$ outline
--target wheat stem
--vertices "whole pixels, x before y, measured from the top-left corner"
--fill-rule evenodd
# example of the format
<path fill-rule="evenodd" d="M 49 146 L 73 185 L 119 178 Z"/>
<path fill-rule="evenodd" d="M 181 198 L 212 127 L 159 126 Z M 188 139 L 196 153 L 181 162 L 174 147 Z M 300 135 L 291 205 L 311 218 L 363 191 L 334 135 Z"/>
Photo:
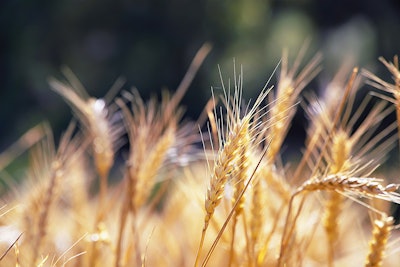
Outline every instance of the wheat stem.
<path fill-rule="evenodd" d="M 238 206 L 240 201 L 239 200 L 245 193 L 250 185 L 254 177 L 254 176 L 267 152 L 267 149 L 265 149 L 262 154 L 260 159 L 254 169 L 248 180 L 245 185 L 243 191 L 240 193 L 238 201 L 236 201 L 231 210 L 226 218 L 224 223 L 217 235 L 217 236 L 214 241 L 203 262 L 201 266 L 204 267 L 206 266 L 209 260 L 219 241 L 228 224 L 235 212 L 236 207 Z"/>

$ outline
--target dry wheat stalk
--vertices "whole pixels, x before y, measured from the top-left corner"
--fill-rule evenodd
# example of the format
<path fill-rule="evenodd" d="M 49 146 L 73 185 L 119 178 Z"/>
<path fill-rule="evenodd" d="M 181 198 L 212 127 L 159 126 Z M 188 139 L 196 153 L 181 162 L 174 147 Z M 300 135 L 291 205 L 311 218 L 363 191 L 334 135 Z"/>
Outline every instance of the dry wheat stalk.
<path fill-rule="evenodd" d="M 309 144 L 312 148 L 311 158 L 314 157 L 319 166 L 311 164 L 311 170 L 319 170 L 328 175 L 352 171 L 353 176 L 356 174 L 367 174 L 382 161 L 390 147 L 393 147 L 393 137 L 392 133 L 394 124 L 386 128 L 383 134 L 375 132 L 382 120 L 392 111 L 384 102 L 380 102 L 374 106 L 366 116 L 361 120 L 361 115 L 365 110 L 368 103 L 370 103 L 371 98 L 367 97 L 362 101 L 356 109 L 352 111 L 355 99 L 356 90 L 352 90 L 341 111 L 337 111 L 340 99 L 334 97 L 330 97 L 321 101 L 319 99 L 310 97 L 311 106 L 307 109 L 313 126 L 309 130 Z M 328 262 L 329 266 L 333 266 L 334 254 L 338 236 L 338 219 L 344 199 L 343 195 L 337 192 L 331 191 L 326 193 L 328 194 L 323 217 L 323 222 L 328 238 Z M 334 84 L 327 87 L 328 93 L 328 97 L 333 94 L 340 95 L 340 90 L 342 86 L 336 82 Z M 358 88 L 360 85 L 360 78 L 354 75 L 354 78 L 349 80 L 348 87 L 353 86 Z M 357 122 L 359 123 L 357 128 L 354 128 Z M 321 155 L 323 160 L 319 161 Z"/>
<path fill-rule="evenodd" d="M 38 264 L 40 255 L 42 255 L 42 250 L 43 244 L 47 235 L 47 226 L 49 218 L 49 213 L 52 205 L 55 200 L 60 180 L 62 177 L 63 168 L 61 163 L 57 160 L 52 163 L 51 169 L 51 176 L 49 182 L 41 207 L 39 215 L 38 226 L 38 230 L 36 238 L 33 246 L 35 249 L 34 257 L 33 257 L 35 264 Z"/>
<path fill-rule="evenodd" d="M 252 108 L 243 106 L 241 96 L 241 76 L 235 80 L 235 91 L 232 97 L 227 90 L 224 104 L 227 112 L 218 110 L 210 116 L 215 141 L 220 146 L 211 147 L 213 158 L 209 163 L 210 180 L 205 202 L 202 198 L 204 182 L 203 158 L 195 158 L 196 162 L 187 161 L 191 168 L 196 165 L 192 181 L 181 181 L 184 186 L 168 195 L 155 213 L 151 205 L 143 208 L 158 175 L 180 161 L 172 158 L 185 143 L 188 129 L 183 130 L 183 135 L 178 134 L 185 126 L 179 123 L 182 114 L 177 105 L 182 96 L 182 90 L 174 96 L 163 94 L 161 102 L 153 99 L 146 103 L 135 92 L 120 102 L 130 142 L 130 149 L 124 181 L 112 185 L 107 192 L 107 203 L 99 203 L 97 198 L 90 199 L 90 190 L 84 182 L 90 172 L 89 166 L 82 165 L 86 160 L 82 140 L 60 144 L 58 149 L 44 147 L 34 159 L 33 177 L 44 177 L 18 196 L 5 200 L 12 205 L 26 204 L 23 209 L 17 208 L 0 217 L 0 233 L 15 223 L 17 232 L 25 231 L 16 244 L 15 237 L 7 244 L 0 240 L 1 252 L 14 246 L 16 253 L 8 253 L 0 258 L 0 266 L 31 266 L 33 261 L 37 266 L 65 266 L 72 258 L 74 266 L 109 266 L 114 262 L 116 266 L 190 266 L 197 256 L 195 265 L 200 264 L 202 245 L 198 246 L 197 231 L 203 227 L 202 238 L 209 223 L 216 239 L 206 239 L 205 244 L 214 240 L 201 266 L 320 266 L 325 252 L 330 253 L 329 265 L 341 266 L 347 259 L 360 258 L 360 253 L 352 248 L 351 242 L 337 242 L 338 227 L 345 227 L 354 216 L 351 209 L 342 209 L 341 201 L 350 198 L 382 216 L 374 222 L 373 238 L 369 245 L 370 251 L 365 261 L 365 266 L 379 266 L 383 264 L 384 253 L 394 219 L 379 211 L 378 207 L 364 203 L 356 198 L 377 198 L 399 203 L 398 184 L 385 185 L 384 180 L 369 178 L 397 137 L 392 134 L 396 125 L 392 124 L 381 131 L 378 124 L 392 111 L 382 100 L 369 110 L 369 98 L 364 99 L 356 109 L 352 107 L 353 94 L 345 94 L 342 103 L 318 101 L 316 107 L 321 108 L 321 119 L 312 118 L 315 134 L 309 136 L 310 157 L 305 160 L 316 174 L 301 176 L 308 180 L 295 189 L 298 181 L 279 179 L 291 172 L 280 164 L 278 155 L 300 95 L 291 98 L 317 71 L 316 63 L 297 75 L 299 59 L 291 70 L 287 70 L 287 62 L 283 62 L 280 84 L 284 97 L 279 92 L 269 105 L 280 113 L 267 112 L 261 104 L 267 94 L 264 90 Z M 71 85 L 55 84 L 69 99 L 79 117 L 88 128 L 84 133 L 94 149 L 100 151 L 94 171 L 105 174 L 112 161 L 105 151 L 108 144 L 97 143 L 89 131 L 107 132 L 101 123 L 92 127 L 83 113 L 93 112 L 101 118 L 107 117 L 101 102 L 68 90 L 80 87 L 72 80 Z M 383 61 L 395 77 L 395 86 L 376 78 L 374 83 L 383 88 L 399 89 L 398 64 L 396 58 L 393 64 Z M 314 209 L 321 206 L 321 198 L 309 198 L 309 193 L 320 190 L 328 197 L 323 210 Z M 238 215 L 243 221 L 244 231 L 225 231 L 231 220 L 235 225 Z M 260 145 L 271 141 L 269 156 L 259 161 Z M 234 189 L 232 199 L 224 199 L 224 186 L 229 181 Z M 316 230 L 322 214 L 329 242 L 320 242 L 325 233 L 323 228 Z M 96 206 L 104 216 L 92 229 L 92 221 L 96 216 Z M 252 175 L 248 176 L 248 168 L 257 164 Z M 67 259 L 66 246 L 71 248 L 72 257 Z M 89 256 L 75 259 L 85 249 Z M 348 87 L 358 78 L 354 72 Z M 340 253 L 345 248 L 352 252 L 347 255 Z M 108 208 L 122 205 L 122 211 Z M 84 243 L 70 246 L 75 239 Z M 285 222 L 281 215 L 287 211 L 288 215 Z M 275 256 L 280 246 L 281 251 L 278 260 Z M 104 135 L 114 145 L 113 137 Z M 158 196 L 150 199 L 158 203 Z M 339 213 L 343 213 L 341 220 L 337 220 Z M 65 192 L 74 187 L 74 192 Z M 216 249 L 218 242 L 223 245 Z"/>
<path fill-rule="evenodd" d="M 273 161 L 279 152 L 288 130 L 292 119 L 296 111 L 294 107 L 299 99 L 298 98 L 300 93 L 305 87 L 315 76 L 320 71 L 319 64 L 322 58 L 317 54 L 299 73 L 299 66 L 304 56 L 306 50 L 304 46 L 298 55 L 291 69 L 288 68 L 288 56 L 285 52 L 282 58 L 282 64 L 280 76 L 274 101 L 270 101 L 271 105 L 269 117 L 269 126 L 268 135 L 271 142 L 267 154 L 267 159 Z"/>
<path fill-rule="evenodd" d="M 239 201 L 239 204 L 236 207 L 235 211 L 236 215 L 240 215 L 243 210 L 245 199 L 243 196 L 240 200 L 237 199 L 243 190 L 245 182 L 248 178 L 248 173 L 250 162 L 249 150 L 251 146 L 251 139 L 249 134 L 248 129 L 244 129 L 245 133 L 244 131 L 243 137 L 240 141 L 241 143 L 239 146 L 240 148 L 238 152 L 239 156 L 235 167 L 235 171 L 232 175 L 231 183 L 233 184 L 234 188 L 234 193 L 232 199 L 232 203 Z"/>
<path fill-rule="evenodd" d="M 225 94 L 224 103 L 226 110 L 226 126 L 222 118 L 214 124 L 217 125 L 219 149 L 214 162 L 214 166 L 211 174 L 209 187 L 208 187 L 204 205 L 205 209 L 205 215 L 201 238 L 194 266 L 198 266 L 200 256 L 208 226 L 217 206 L 219 205 L 223 196 L 225 185 L 230 175 L 235 174 L 235 164 L 239 166 L 241 158 L 244 152 L 254 145 L 251 144 L 252 140 L 259 140 L 258 136 L 265 133 L 264 123 L 260 123 L 253 119 L 264 112 L 261 106 L 270 90 L 265 87 L 255 101 L 251 108 L 244 111 L 247 113 L 241 116 L 242 88 L 242 74 L 236 77 L 236 70 L 234 67 L 235 83 L 235 88 L 233 98 L 229 94 L 229 89 L 226 90 L 221 76 L 222 86 Z M 214 118 L 219 118 L 216 114 L 216 107 L 215 110 Z M 238 194 L 243 195 L 243 191 L 237 191 Z M 246 166 L 248 160 L 244 158 Z"/>
<path fill-rule="evenodd" d="M 318 191 L 322 190 L 328 192 L 332 191 L 344 194 L 346 196 L 355 199 L 359 197 L 372 198 L 380 199 L 395 203 L 400 203 L 400 194 L 396 193 L 396 191 L 400 186 L 400 184 L 390 184 L 385 186 L 381 184 L 381 179 L 362 177 L 352 177 L 343 173 L 341 174 L 332 174 L 321 178 L 311 179 L 307 181 L 296 190 L 290 201 L 284 231 L 282 235 L 280 255 L 278 259 L 278 266 L 282 266 L 285 260 L 287 247 L 295 230 L 296 221 L 301 211 L 304 202 L 304 198 L 302 198 L 300 206 L 292 222 L 290 218 L 294 198 L 298 195 L 305 192 Z M 371 207 L 365 204 L 369 209 Z"/>
<path fill-rule="evenodd" d="M 339 234 L 339 216 L 342 210 L 343 203 L 344 199 L 340 193 L 336 192 L 329 192 L 328 199 L 325 204 L 325 209 L 323 217 L 323 223 L 328 239 L 328 264 L 333 267 L 333 263 L 335 251 L 335 246 L 337 242 Z M 348 171 L 350 164 L 352 145 L 351 141 L 347 134 L 344 131 L 340 130 L 334 133 L 332 142 L 331 155 L 332 161 L 329 170 L 329 174 L 335 174 Z"/>
<path fill-rule="evenodd" d="M 177 125 L 181 114 L 179 109 L 169 115 L 172 117 L 166 118 L 159 108 L 156 99 L 152 99 L 147 106 L 136 91 L 131 94 L 125 93 L 125 98 L 132 102 L 132 111 L 131 113 L 122 99 L 116 101 L 122 110 L 131 146 L 129 158 L 127 164 L 127 185 L 125 189 L 125 198 L 120 216 L 120 225 L 117 244 L 117 249 L 116 266 L 120 266 L 120 257 L 122 253 L 122 241 L 126 222 L 128 218 L 128 214 L 132 214 L 134 218 L 132 224 L 136 250 L 136 264 L 141 263 L 141 258 L 138 247 L 139 243 L 136 222 L 138 211 L 147 200 L 154 185 L 156 176 L 158 172 L 163 166 L 167 151 L 174 145 Z M 169 95 L 165 94 L 160 106 L 166 106 L 169 100 Z"/>
<path fill-rule="evenodd" d="M 249 150 L 251 146 L 251 140 L 248 128 L 244 128 L 244 132 L 240 141 L 238 152 L 238 157 L 235 164 L 234 171 L 232 174 L 232 178 L 230 182 L 233 184 L 233 188 L 234 192 L 231 200 L 233 205 L 238 202 L 235 207 L 235 212 L 233 216 L 231 244 L 230 252 L 229 265 L 233 264 L 235 251 L 234 248 L 236 228 L 238 218 L 243 211 L 244 204 L 245 200 L 245 196 L 241 194 L 244 189 L 245 181 L 249 178 L 248 173 L 250 161 Z"/>
<path fill-rule="evenodd" d="M 55 80 L 51 80 L 50 83 L 53 89 L 67 100 L 71 105 L 84 126 L 88 131 L 90 137 L 93 143 L 93 149 L 95 164 L 100 176 L 103 177 L 107 176 L 110 169 L 113 163 L 114 146 L 113 141 L 115 141 L 115 133 L 108 120 L 108 110 L 105 101 L 101 99 L 91 98 L 84 99 L 84 96 L 79 95 L 78 91 L 68 85 Z"/>
<path fill-rule="evenodd" d="M 135 194 L 131 197 L 133 197 L 133 204 L 136 209 L 140 208 L 148 198 L 153 187 L 155 182 L 155 178 L 158 172 L 162 166 L 168 150 L 174 144 L 175 140 L 175 129 L 170 128 L 162 135 L 158 141 L 154 146 L 151 151 L 149 151 L 145 161 L 139 170 L 137 184 L 136 182 Z"/>
<path fill-rule="evenodd" d="M 101 208 L 105 206 L 105 199 L 107 194 L 108 182 L 108 176 L 111 168 L 114 162 L 114 151 L 119 142 L 120 137 L 123 129 L 119 124 L 111 123 L 110 119 L 112 115 L 112 109 L 108 107 L 103 99 L 89 97 L 87 93 L 76 77 L 69 69 L 65 69 L 64 74 L 68 79 L 70 84 L 51 79 L 49 82 L 53 90 L 62 96 L 71 106 L 86 131 L 87 136 L 92 143 L 92 148 L 95 166 L 100 178 L 100 184 L 99 205 L 97 217 L 97 221 L 102 221 L 105 214 L 102 213 Z"/>
<path fill-rule="evenodd" d="M 382 266 L 386 246 L 394 221 L 393 217 L 388 216 L 383 213 L 381 218 L 374 221 L 373 227 L 372 238 L 369 243 L 369 252 L 365 263 L 365 267 L 378 267 Z"/>
<path fill-rule="evenodd" d="M 400 196 L 395 192 L 400 185 L 396 184 L 390 184 L 385 186 L 380 183 L 382 180 L 374 178 L 358 177 L 350 177 L 346 175 L 340 174 L 333 174 L 325 177 L 321 179 L 312 179 L 306 182 L 301 186 L 298 189 L 295 194 L 300 192 L 321 190 L 328 191 L 334 191 L 344 193 L 348 193 L 355 196 L 361 197 L 365 197 L 378 198 L 396 203 L 400 203 Z"/>
<path fill-rule="evenodd" d="M 249 122 L 248 118 L 245 118 L 233 129 L 228 138 L 222 150 L 218 154 L 215 164 L 214 170 L 210 179 L 210 185 L 207 191 L 207 196 L 205 200 L 205 208 L 206 214 L 204 224 L 204 228 L 207 228 L 210 220 L 214 213 L 215 209 L 219 204 L 223 195 L 224 190 L 229 174 L 233 173 L 234 169 L 234 165 L 237 160 L 238 154 L 242 144 L 240 140 L 241 140 L 246 133 L 248 129 Z"/>
<path fill-rule="evenodd" d="M 137 91 L 123 93 L 123 98 L 116 101 L 122 110 L 124 117 L 125 127 L 128 133 L 130 144 L 130 149 L 129 158 L 127 164 L 125 195 L 120 216 L 120 222 L 117 237 L 117 244 L 115 262 L 115 266 L 120 266 L 129 259 L 123 259 L 123 254 L 128 255 L 134 246 L 135 252 L 136 257 L 135 264 L 143 264 L 143 258 L 141 254 L 139 235 L 137 227 L 137 219 L 139 210 L 147 200 L 154 186 L 156 176 L 164 164 L 168 151 L 172 148 L 179 149 L 173 145 L 184 147 L 188 143 L 193 142 L 190 138 L 190 132 L 184 131 L 184 135 L 180 134 L 178 141 L 177 129 L 181 129 L 185 130 L 185 125 L 178 125 L 184 110 L 179 107 L 179 103 L 204 59 L 210 50 L 210 46 L 206 43 L 198 52 L 190 65 L 189 69 L 175 93 L 172 97 L 168 92 L 164 91 L 161 102 L 158 102 L 156 98 L 152 98 L 148 103 L 145 103 Z M 125 253 L 122 252 L 122 246 L 125 227 L 129 214 L 133 215 L 132 223 L 133 241 L 128 242 L 127 248 Z M 128 108 L 125 102 L 126 100 L 132 105 L 132 113 Z"/>

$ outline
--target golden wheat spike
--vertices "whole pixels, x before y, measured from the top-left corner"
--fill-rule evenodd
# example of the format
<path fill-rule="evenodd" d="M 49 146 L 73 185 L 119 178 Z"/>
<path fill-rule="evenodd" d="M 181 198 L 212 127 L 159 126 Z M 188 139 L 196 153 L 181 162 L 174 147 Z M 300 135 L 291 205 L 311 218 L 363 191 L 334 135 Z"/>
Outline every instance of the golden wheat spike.
<path fill-rule="evenodd" d="M 299 96 L 301 92 L 305 87 L 315 76 L 320 70 L 319 64 L 321 60 L 319 53 L 299 72 L 299 66 L 304 56 L 306 46 L 304 46 L 298 55 L 291 69 L 288 68 L 288 57 L 286 53 L 282 56 L 282 65 L 280 77 L 275 95 L 275 99 L 272 103 L 269 116 L 270 118 L 270 123 L 268 133 L 269 137 L 271 140 L 270 147 L 267 153 L 267 159 L 273 161 L 278 153 L 285 138 L 291 122 L 296 110 L 295 106 L 299 100 Z"/>
<path fill-rule="evenodd" d="M 365 267 L 378 267 L 382 266 L 383 262 L 384 254 L 386 249 L 386 245 L 394 222 L 394 218 L 383 214 L 381 218 L 374 221 L 372 234 L 372 238 L 369 243 L 369 252 L 365 263 Z"/>
<path fill-rule="evenodd" d="M 135 194 L 131 197 L 133 197 L 133 204 L 136 209 L 140 208 L 145 202 L 148 198 L 154 185 L 156 176 L 158 172 L 162 166 L 168 150 L 172 147 L 175 141 L 175 129 L 170 128 L 161 136 L 151 151 L 149 151 L 145 161 L 142 165 L 137 175 L 138 179 L 136 183 Z"/>
<path fill-rule="evenodd" d="M 340 174 L 333 174 L 325 177 L 321 179 L 312 179 L 306 182 L 298 188 L 297 192 L 312 191 L 322 190 L 327 191 L 335 191 L 345 193 L 349 193 L 361 197 L 368 197 L 377 198 L 400 204 L 400 196 L 395 192 L 400 185 L 390 184 L 386 186 L 381 184 L 380 179 L 363 177 L 350 177 L 346 175 Z"/>

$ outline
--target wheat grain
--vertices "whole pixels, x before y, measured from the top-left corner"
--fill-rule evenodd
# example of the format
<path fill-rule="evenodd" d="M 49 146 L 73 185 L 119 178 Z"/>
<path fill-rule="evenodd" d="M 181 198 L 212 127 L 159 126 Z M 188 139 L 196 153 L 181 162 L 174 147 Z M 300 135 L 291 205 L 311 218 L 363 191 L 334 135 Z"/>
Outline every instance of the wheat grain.
<path fill-rule="evenodd" d="M 63 96 L 72 107 L 83 127 L 83 133 L 76 129 L 72 131 L 80 138 L 63 139 L 56 150 L 51 142 L 44 142 L 32 159 L 30 176 L 36 179 L 25 191 L 14 185 L 19 194 L 2 196 L 2 203 L 15 207 L 0 216 L 0 233 L 7 231 L 24 232 L 17 243 L 15 237 L 0 241 L 0 251 L 4 252 L 14 246 L 15 252 L 0 257 L 0 266 L 63 266 L 68 263 L 77 266 L 189 266 L 193 264 L 205 266 L 319 266 L 323 264 L 342 266 L 348 261 L 350 265 L 380 266 L 384 264 L 396 266 L 385 254 L 390 255 L 386 247 L 395 219 L 383 213 L 384 207 L 365 202 L 362 198 L 400 203 L 399 184 L 387 184 L 386 179 L 370 178 L 393 146 L 395 124 L 383 127 L 379 123 L 390 120 L 394 107 L 383 101 L 372 104 L 373 97 L 366 97 L 360 103 L 354 102 L 362 81 L 355 70 L 346 86 L 344 75 L 329 88 L 346 89 L 343 98 L 340 91 L 330 91 L 336 98 L 309 98 L 310 105 L 307 111 L 312 125 L 308 130 L 307 149 L 299 164 L 285 155 L 281 160 L 279 155 L 303 88 L 318 71 L 318 56 L 299 72 L 300 61 L 304 53 L 304 49 L 290 69 L 284 54 L 277 92 L 263 105 L 269 90 L 264 89 L 253 105 L 242 105 L 242 70 L 238 77 L 235 72 L 233 95 L 222 85 L 224 92 L 222 107 L 207 108 L 212 132 L 203 141 L 206 160 L 202 156 L 187 154 L 186 145 L 197 141 L 192 129 L 204 128 L 181 123 L 183 111 L 178 105 L 193 73 L 193 67 L 175 96 L 163 93 L 159 102 L 155 97 L 146 102 L 135 90 L 131 93 L 123 92 L 117 103 L 121 109 L 129 142 L 129 153 L 123 166 L 126 170 L 122 181 L 117 177 L 104 194 L 104 188 L 97 194 L 92 194 L 91 173 L 105 177 L 114 163 L 114 152 L 120 141 L 115 139 L 121 129 L 110 122 L 110 116 L 115 112 L 101 100 L 89 97 L 75 78 L 68 74 L 68 83 L 52 81 L 53 89 Z M 348 199 L 355 201 L 382 217 L 373 222 L 373 231 L 368 256 L 364 256 L 357 245 L 366 232 L 348 228 L 355 218 L 364 226 L 362 209 L 358 206 L 346 209 L 343 202 Z M 397 104 L 400 80 L 397 57 L 393 63 L 380 59 L 394 76 L 394 85 L 369 74 L 370 83 L 387 93 L 393 93 L 393 98 L 386 96 L 381 98 Z M 0 155 L 4 166 L 9 166 L 12 150 Z M 92 146 L 93 165 L 86 164 L 90 154 L 83 153 L 88 145 Z M 168 179 L 157 192 L 157 178 Z M 204 195 L 204 177 L 208 179 L 208 188 Z M 77 256 L 87 252 L 85 257 L 66 256 L 66 252 Z M 309 166 L 309 171 L 301 166 L 303 161 Z M 190 179 L 179 179 L 191 172 Z M 292 177 L 293 167 L 300 172 Z M 257 162 L 254 172 L 250 175 L 249 171 Z M 348 230 L 350 234 L 342 235 L 343 230 Z M 106 202 L 97 197 L 102 194 Z M 323 194 L 311 194 L 320 190 Z"/>
<path fill-rule="evenodd" d="M 257 247 L 261 233 L 263 221 L 263 211 L 262 206 L 263 208 L 262 195 L 262 185 L 261 181 L 258 176 L 257 176 L 253 185 L 252 190 L 253 192 L 252 197 L 251 208 L 250 225 L 250 229 L 252 249 L 254 261 L 256 265 L 258 252 L 258 247 Z"/>
<path fill-rule="evenodd" d="M 327 233 L 329 253 L 328 256 L 328 262 L 329 266 L 333 266 L 333 262 L 335 254 L 335 247 L 338 239 L 339 233 L 339 216 L 342 210 L 343 203 L 344 199 L 342 195 L 337 192 L 329 192 L 328 199 L 325 204 L 325 212 L 323 216 L 323 224 Z M 336 132 L 335 131 L 332 142 L 331 155 L 332 160 L 330 163 L 329 173 L 334 174 L 342 172 L 346 172 L 350 167 L 350 162 L 352 146 L 352 143 L 347 134 L 344 131 L 340 130 Z"/>
<path fill-rule="evenodd" d="M 133 197 L 133 204 L 136 209 L 140 208 L 146 200 L 147 200 L 154 185 L 156 175 L 161 168 L 167 152 L 173 144 L 175 140 L 175 129 L 168 129 L 160 138 L 152 150 L 148 154 L 145 161 L 139 170 L 138 177 L 135 187 L 135 194 L 131 197 Z"/>
<path fill-rule="evenodd" d="M 242 193 L 243 189 L 244 191 L 245 182 L 248 178 L 248 171 L 250 162 L 249 149 L 251 145 L 251 142 L 248 128 L 244 128 L 242 137 L 239 141 L 238 156 L 232 176 L 231 182 L 233 185 L 234 190 L 232 198 L 232 203 L 235 207 L 235 212 L 233 216 L 231 244 L 230 252 L 229 265 L 232 265 L 234 258 L 235 253 L 234 248 L 236 228 L 238 218 L 243 211 L 244 201 L 245 203 L 245 197 Z M 235 205 L 237 201 L 238 203 Z"/>
<path fill-rule="evenodd" d="M 114 151 L 117 144 L 122 133 L 122 127 L 118 124 L 112 124 L 109 119 L 112 115 L 111 109 L 106 106 L 106 102 L 102 99 L 90 97 L 76 78 L 71 71 L 65 71 L 66 78 L 69 78 L 71 85 L 52 79 L 49 82 L 53 90 L 62 96 L 72 107 L 81 123 L 86 131 L 87 138 L 92 142 L 92 148 L 95 166 L 100 178 L 100 188 L 98 213 L 96 217 L 98 222 L 102 221 L 105 214 L 101 211 L 105 204 L 108 187 L 108 176 L 111 168 L 114 162 Z"/>
<path fill-rule="evenodd" d="M 237 125 L 232 131 L 229 136 L 222 150 L 218 154 L 213 173 L 210 179 L 210 185 L 207 191 L 207 196 L 205 202 L 205 207 L 206 215 L 204 223 L 205 223 L 205 228 L 207 228 L 210 220 L 216 208 L 219 204 L 221 200 L 228 177 L 234 170 L 234 164 L 236 163 L 241 143 L 240 141 L 245 134 L 248 128 L 248 119 L 241 121 L 242 124 Z"/>
<path fill-rule="evenodd" d="M 382 266 L 386 246 L 394 221 L 393 217 L 388 216 L 383 214 L 381 218 L 374 221 L 373 230 L 372 235 L 373 235 L 371 240 L 369 243 L 369 252 L 365 263 L 365 267 L 377 267 Z"/>
<path fill-rule="evenodd" d="M 339 217 L 342 210 L 344 198 L 340 193 L 336 192 L 329 192 L 328 199 L 325 203 L 325 211 L 323 217 L 323 223 L 326 233 L 327 233 L 329 253 L 328 262 L 332 265 L 334 257 L 335 251 L 334 249 L 336 245 L 337 241 L 339 237 Z"/>
<path fill-rule="evenodd" d="M 400 185 L 394 184 L 390 184 L 385 186 L 380 183 L 380 179 L 373 178 L 359 177 L 349 177 L 345 175 L 339 174 L 333 174 L 325 177 L 321 179 L 312 179 L 306 182 L 298 188 L 297 193 L 305 191 L 318 191 L 316 190 L 334 191 L 353 194 L 360 197 L 364 197 L 381 198 L 381 199 L 397 203 L 400 203 L 400 198 L 395 191 Z"/>
<path fill-rule="evenodd" d="M 270 122 L 268 134 L 271 140 L 267 154 L 267 159 L 273 160 L 279 152 L 284 139 L 286 135 L 292 119 L 296 111 L 295 106 L 299 95 L 310 80 L 312 80 L 319 71 L 318 65 L 321 59 L 319 55 L 315 56 L 302 71 L 298 73 L 298 68 L 305 52 L 305 46 L 299 53 L 291 69 L 288 69 L 288 62 L 287 54 L 284 54 L 282 58 L 282 68 L 274 102 L 271 101 L 272 106 L 270 110 L 269 118 Z"/>

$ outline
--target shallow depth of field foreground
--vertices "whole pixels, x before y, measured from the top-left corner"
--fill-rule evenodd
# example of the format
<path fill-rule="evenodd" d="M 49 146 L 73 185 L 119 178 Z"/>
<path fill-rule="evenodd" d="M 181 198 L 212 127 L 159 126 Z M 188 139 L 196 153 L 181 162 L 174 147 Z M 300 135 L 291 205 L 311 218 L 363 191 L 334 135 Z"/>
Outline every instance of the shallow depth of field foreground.
<path fill-rule="evenodd" d="M 172 93 L 165 92 L 158 98 L 142 99 L 138 92 L 116 82 L 117 93 L 114 99 L 97 99 L 89 96 L 71 70 L 63 69 L 64 80 L 48 79 L 53 92 L 58 94 L 70 105 L 74 117 L 59 142 L 55 143 L 49 126 L 44 124 L 30 130 L 0 155 L 0 169 L 16 158 L 18 148 L 30 153 L 30 164 L 20 182 L 2 181 L 9 189 L 1 196 L 0 231 L 0 266 L 284 266 L 398 266 L 400 259 L 400 236 L 393 212 L 400 201 L 398 171 L 383 164 L 388 161 L 395 166 L 399 164 L 390 157 L 399 152 L 400 104 L 400 74 L 398 58 L 379 60 L 392 76 L 393 80 L 383 80 L 361 66 L 342 67 L 319 95 L 308 90 L 309 84 L 323 69 L 322 56 L 318 54 L 310 59 L 304 57 L 305 49 L 290 52 L 298 55 L 294 62 L 288 62 L 286 51 L 270 80 L 255 99 L 244 99 L 241 94 L 247 87 L 240 62 L 233 65 L 230 78 L 221 73 L 220 85 L 210 90 L 210 100 L 197 121 L 187 121 L 180 101 L 209 50 L 206 44 L 198 52 L 180 86 Z M 291 148 L 284 144 L 297 109 L 304 111 L 308 118 L 307 135 L 297 159 L 282 160 L 282 153 Z"/>

